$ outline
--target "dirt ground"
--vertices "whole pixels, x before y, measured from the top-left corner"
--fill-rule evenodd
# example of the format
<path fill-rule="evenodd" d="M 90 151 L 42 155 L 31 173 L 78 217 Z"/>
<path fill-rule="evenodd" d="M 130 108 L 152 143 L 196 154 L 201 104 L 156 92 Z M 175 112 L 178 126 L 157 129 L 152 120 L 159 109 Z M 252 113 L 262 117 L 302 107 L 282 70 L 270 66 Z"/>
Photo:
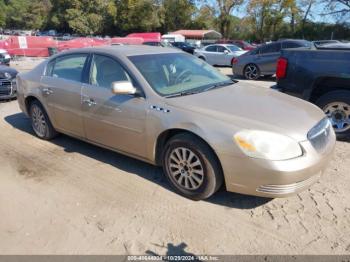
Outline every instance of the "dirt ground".
<path fill-rule="evenodd" d="M 0 103 L 0 254 L 7 254 L 273 254 L 350 254 L 350 142 L 338 142 L 333 160 L 324 176 L 307 191 L 286 199 L 268 199 L 246 196 L 222 191 L 207 201 L 193 202 L 173 193 L 162 174 L 162 170 L 144 163 L 63 135 L 50 142 L 39 140 L 34 136 L 28 119 L 20 112 L 16 101 Z M 272 80 L 267 82 L 260 81 L 252 83 L 263 88 L 274 84 Z M 223 72 L 230 74 L 229 68 L 224 68 Z"/>

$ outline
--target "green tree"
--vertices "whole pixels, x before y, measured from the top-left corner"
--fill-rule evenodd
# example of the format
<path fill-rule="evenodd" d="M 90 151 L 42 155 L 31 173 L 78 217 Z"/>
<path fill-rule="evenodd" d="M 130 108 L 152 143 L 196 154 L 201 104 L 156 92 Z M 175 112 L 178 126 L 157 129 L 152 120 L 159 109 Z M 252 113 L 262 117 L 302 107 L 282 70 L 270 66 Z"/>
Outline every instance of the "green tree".
<path fill-rule="evenodd" d="M 3 28 L 6 26 L 6 18 L 7 8 L 5 4 L 4 0 L 0 0 L 0 10 L 3 10 L 0 13 L 0 27 Z"/>
<path fill-rule="evenodd" d="M 228 38 L 229 35 L 231 30 L 232 30 L 231 25 L 232 27 L 232 13 L 234 9 L 239 7 L 243 2 L 243 0 L 216 0 L 216 6 L 215 4 L 218 14 L 218 19 L 219 29 L 224 38 Z"/>
<path fill-rule="evenodd" d="M 160 6 L 157 1 L 151 0 L 116 0 L 116 4 L 118 8 L 116 17 L 117 33 L 124 35 L 128 33 L 135 32 L 151 31 L 155 30 L 159 28 L 161 24 L 161 14 Z"/>
<path fill-rule="evenodd" d="M 6 10 L 6 26 L 10 28 L 23 29 L 39 29 L 45 26 L 49 14 L 52 6 L 50 0 L 12 0 L 7 2 Z"/>
<path fill-rule="evenodd" d="M 191 28 L 192 23 L 192 19 L 196 11 L 196 6 L 194 0 L 164 0 L 162 6 L 163 4 L 163 16 L 164 18 L 162 27 L 164 32 L 169 32 L 181 29 Z"/>
<path fill-rule="evenodd" d="M 60 31 L 77 33 L 83 35 L 95 34 L 104 32 L 108 28 L 112 28 L 115 22 L 114 18 L 116 14 L 116 6 L 113 0 L 56 0 L 54 2 L 48 27 L 56 28 Z"/>

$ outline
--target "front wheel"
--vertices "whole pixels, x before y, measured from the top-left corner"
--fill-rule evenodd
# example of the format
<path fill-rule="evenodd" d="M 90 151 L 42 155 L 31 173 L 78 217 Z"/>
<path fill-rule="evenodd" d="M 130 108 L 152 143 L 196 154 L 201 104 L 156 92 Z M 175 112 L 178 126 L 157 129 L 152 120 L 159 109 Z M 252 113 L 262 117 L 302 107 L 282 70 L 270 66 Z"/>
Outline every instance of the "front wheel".
<path fill-rule="evenodd" d="M 338 138 L 345 138 L 350 137 L 350 91 L 342 90 L 338 91 L 335 91 L 327 93 L 319 98 L 315 103 L 323 110 L 330 120 L 336 133 Z"/>
<path fill-rule="evenodd" d="M 260 71 L 257 65 L 253 64 L 248 64 L 244 69 L 244 75 L 247 80 L 257 80 L 260 76 Z"/>
<path fill-rule="evenodd" d="M 197 137 L 190 134 L 183 133 L 175 136 L 167 143 L 165 153 L 163 156 L 163 167 L 167 178 L 170 183 L 177 192 L 186 197 L 195 200 L 200 200 L 208 198 L 218 190 L 222 184 L 223 178 L 221 167 L 216 157 L 209 146 Z"/>

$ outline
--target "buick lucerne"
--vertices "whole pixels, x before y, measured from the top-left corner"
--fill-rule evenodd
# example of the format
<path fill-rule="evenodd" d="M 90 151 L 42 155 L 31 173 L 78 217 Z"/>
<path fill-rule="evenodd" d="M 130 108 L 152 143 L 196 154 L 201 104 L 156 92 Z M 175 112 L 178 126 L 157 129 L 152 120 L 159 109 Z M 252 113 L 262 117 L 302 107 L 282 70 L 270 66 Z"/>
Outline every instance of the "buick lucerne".
<path fill-rule="evenodd" d="M 307 188 L 321 176 L 331 158 L 335 143 L 335 135 L 331 124 L 322 111 L 308 102 L 271 90 L 233 81 L 202 60 L 177 49 L 131 45 L 121 46 L 79 49 L 63 52 L 46 60 L 30 72 L 17 76 L 19 105 L 23 112 L 30 117 L 34 132 L 39 138 L 49 140 L 62 133 L 162 167 L 169 182 L 178 193 L 195 200 L 208 198 L 223 185 L 228 191 L 267 197 L 289 196 Z"/>

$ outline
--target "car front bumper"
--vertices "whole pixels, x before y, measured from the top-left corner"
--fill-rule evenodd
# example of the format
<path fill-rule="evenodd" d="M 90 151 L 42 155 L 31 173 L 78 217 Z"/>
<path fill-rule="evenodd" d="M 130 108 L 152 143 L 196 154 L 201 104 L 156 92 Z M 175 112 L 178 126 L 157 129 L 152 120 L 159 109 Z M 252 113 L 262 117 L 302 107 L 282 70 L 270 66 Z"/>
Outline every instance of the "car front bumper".
<path fill-rule="evenodd" d="M 304 152 L 303 156 L 289 160 L 277 161 L 271 161 L 246 157 L 235 158 L 227 154 L 219 155 L 224 173 L 227 191 L 250 195 L 274 198 L 279 197 L 287 197 L 298 193 L 308 188 L 319 179 L 327 167 L 333 155 L 336 139 L 333 131 L 329 138 L 327 145 L 320 154 L 308 140 L 300 143 Z"/>

